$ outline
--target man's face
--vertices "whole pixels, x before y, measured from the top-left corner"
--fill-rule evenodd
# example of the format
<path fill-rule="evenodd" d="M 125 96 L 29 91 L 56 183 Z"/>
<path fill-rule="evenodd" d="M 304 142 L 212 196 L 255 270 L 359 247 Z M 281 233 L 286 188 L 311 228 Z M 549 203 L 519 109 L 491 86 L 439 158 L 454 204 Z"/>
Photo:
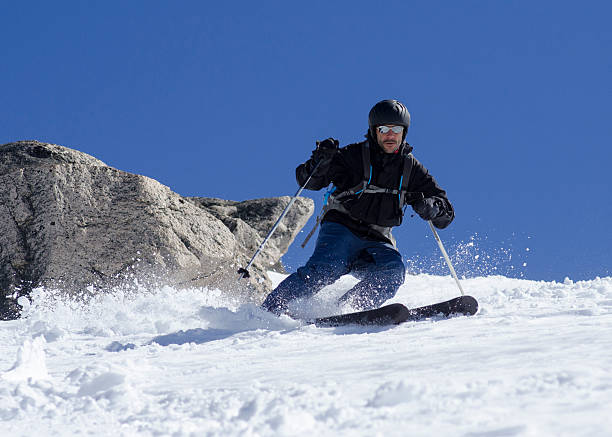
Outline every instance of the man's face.
<path fill-rule="evenodd" d="M 376 131 L 377 142 L 384 151 L 386 153 L 394 153 L 399 147 L 402 141 L 403 131 L 403 126 L 390 125 L 377 126 Z M 401 128 L 401 132 L 397 133 L 393 131 L 393 128 L 396 128 L 395 130 L 399 130 L 397 128 Z M 387 131 L 385 134 L 380 131 Z"/>

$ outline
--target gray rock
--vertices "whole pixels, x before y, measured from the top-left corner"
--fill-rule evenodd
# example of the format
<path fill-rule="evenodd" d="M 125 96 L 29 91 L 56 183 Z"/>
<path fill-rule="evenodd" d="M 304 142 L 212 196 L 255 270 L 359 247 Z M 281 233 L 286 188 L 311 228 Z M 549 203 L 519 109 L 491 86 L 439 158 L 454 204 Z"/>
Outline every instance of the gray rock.
<path fill-rule="evenodd" d="M 192 201 L 209 212 L 224 223 L 231 231 L 244 252 L 252 255 L 257 249 L 292 198 L 288 196 L 276 198 L 253 199 L 241 202 L 210 198 L 192 197 Z M 300 230 L 312 214 L 314 206 L 311 200 L 299 197 L 277 228 L 271 239 L 266 243 L 265 250 L 261 252 L 259 261 L 256 267 L 263 267 L 267 270 L 285 272 L 279 258 L 286 252 L 296 236 L 295 230 Z"/>
<path fill-rule="evenodd" d="M 197 197 L 183 197 L 153 179 L 117 170 L 86 154 L 65 147 L 32 141 L 24 141 L 0 146 L 0 302 L 0 318 L 11 318 L 19 312 L 16 297 L 29 294 L 34 287 L 51 287 L 69 293 L 98 293 L 118 287 L 133 287 L 165 284 L 177 287 L 216 287 L 236 293 L 248 294 L 254 301 L 259 301 L 272 286 L 265 271 L 282 269 L 280 259 L 314 210 L 313 202 L 305 197 L 298 199 L 250 270 L 251 278 L 249 283 L 244 279 L 238 287 L 236 270 L 247 263 L 289 201 L 289 197 L 248 200 L 243 202 Z"/>

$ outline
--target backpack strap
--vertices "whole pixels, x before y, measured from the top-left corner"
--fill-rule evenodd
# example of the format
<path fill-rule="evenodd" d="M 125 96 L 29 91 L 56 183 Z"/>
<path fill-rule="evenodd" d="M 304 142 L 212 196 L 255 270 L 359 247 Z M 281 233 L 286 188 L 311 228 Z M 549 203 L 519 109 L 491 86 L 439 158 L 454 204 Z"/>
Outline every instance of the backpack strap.
<path fill-rule="evenodd" d="M 371 170 L 370 149 L 369 145 L 369 141 L 366 140 L 363 144 L 362 151 L 363 173 L 363 180 L 371 180 L 372 171 Z"/>
<path fill-rule="evenodd" d="M 413 154 L 409 153 L 404 156 L 404 161 L 403 172 L 400 181 L 400 188 L 399 200 L 400 208 L 403 208 L 406 200 L 406 196 L 414 161 Z"/>
<path fill-rule="evenodd" d="M 370 154 L 369 141 L 364 141 L 362 148 L 362 158 L 363 168 L 362 181 L 356 185 L 342 192 L 333 194 L 333 198 L 336 200 L 340 200 L 348 196 L 360 195 L 367 191 L 372 178 L 372 168 L 370 160 Z"/>
<path fill-rule="evenodd" d="M 416 160 L 413 155 L 410 153 L 405 156 L 404 165 L 402 176 L 400 182 L 400 208 L 405 208 L 408 204 L 412 204 L 416 201 L 425 197 L 424 193 L 419 191 L 415 192 L 408 191 L 408 185 L 409 187 L 411 173 Z"/>

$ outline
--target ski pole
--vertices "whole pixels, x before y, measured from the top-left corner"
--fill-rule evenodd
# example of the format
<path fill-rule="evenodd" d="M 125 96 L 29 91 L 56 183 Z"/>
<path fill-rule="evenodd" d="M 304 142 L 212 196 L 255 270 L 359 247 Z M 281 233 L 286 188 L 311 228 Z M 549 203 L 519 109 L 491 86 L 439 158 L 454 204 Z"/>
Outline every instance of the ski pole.
<path fill-rule="evenodd" d="M 431 220 L 428 220 L 428 222 L 436 240 L 454 279 L 460 291 L 462 296 L 465 294 L 454 269 L 452 265 L 449 257 L 436 230 L 435 229 L 433 224 Z"/>
<path fill-rule="evenodd" d="M 237 273 L 240 275 L 239 280 L 243 278 L 249 278 L 250 274 L 248 270 L 251 266 L 256 258 L 262 250 L 265 245 L 269 239 L 289 210 L 297 198 L 305 188 L 314 174 L 322 161 L 318 161 L 306 181 L 297 191 L 296 193 L 285 208 L 270 231 L 253 256 L 245 268 L 240 268 Z"/>

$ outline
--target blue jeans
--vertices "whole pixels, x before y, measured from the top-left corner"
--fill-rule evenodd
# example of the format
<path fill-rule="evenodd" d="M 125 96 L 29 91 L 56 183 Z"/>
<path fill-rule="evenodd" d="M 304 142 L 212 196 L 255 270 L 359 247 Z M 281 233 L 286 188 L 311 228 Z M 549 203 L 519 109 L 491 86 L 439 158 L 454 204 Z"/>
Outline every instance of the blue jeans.
<path fill-rule="evenodd" d="M 340 303 L 347 303 L 358 309 L 367 309 L 376 308 L 395 295 L 404 281 L 405 269 L 400 253 L 391 244 L 378 241 L 370 241 L 359 238 L 343 225 L 331 222 L 322 222 L 314 253 L 306 264 L 288 277 L 266 298 L 262 305 L 266 309 L 277 314 L 286 312 L 288 303 L 294 299 L 312 296 L 324 287 L 334 282 L 344 275 L 350 273 L 361 281 L 340 298 Z"/>

